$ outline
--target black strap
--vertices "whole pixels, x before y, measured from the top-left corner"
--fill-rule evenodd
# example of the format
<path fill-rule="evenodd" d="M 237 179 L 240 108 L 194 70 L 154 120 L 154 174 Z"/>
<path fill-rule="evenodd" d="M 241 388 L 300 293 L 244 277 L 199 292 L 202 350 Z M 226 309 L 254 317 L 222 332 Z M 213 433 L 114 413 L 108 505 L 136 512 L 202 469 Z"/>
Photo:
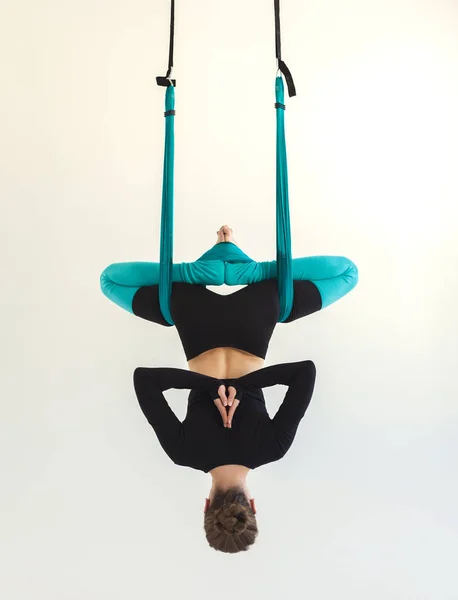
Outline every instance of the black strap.
<path fill-rule="evenodd" d="M 167 87 L 171 86 L 169 78 L 172 70 L 173 64 L 174 41 L 175 7 L 175 0 L 171 0 L 171 8 L 170 31 L 169 56 L 168 69 L 165 77 L 161 76 L 156 77 L 157 85 Z M 176 80 L 172 79 L 172 83 L 175 88 L 176 86 Z"/>
<path fill-rule="evenodd" d="M 274 0 L 275 22 L 275 35 L 276 57 L 278 61 L 278 67 L 285 77 L 287 84 L 289 97 L 291 97 L 296 95 L 295 85 L 290 71 L 281 57 L 281 40 L 280 17 L 280 0 Z M 166 87 L 170 86 L 170 79 L 169 79 L 173 66 L 174 38 L 175 10 L 175 0 L 171 0 L 170 36 L 168 69 L 166 75 L 156 77 L 157 85 Z M 172 83 L 176 88 L 176 80 L 172 79 Z"/>
<path fill-rule="evenodd" d="M 276 57 L 278 61 L 278 67 L 285 77 L 287 84 L 289 97 L 296 96 L 296 91 L 292 76 L 287 66 L 281 58 L 281 42 L 280 19 L 280 0 L 274 0 L 275 20 L 275 35 Z"/>

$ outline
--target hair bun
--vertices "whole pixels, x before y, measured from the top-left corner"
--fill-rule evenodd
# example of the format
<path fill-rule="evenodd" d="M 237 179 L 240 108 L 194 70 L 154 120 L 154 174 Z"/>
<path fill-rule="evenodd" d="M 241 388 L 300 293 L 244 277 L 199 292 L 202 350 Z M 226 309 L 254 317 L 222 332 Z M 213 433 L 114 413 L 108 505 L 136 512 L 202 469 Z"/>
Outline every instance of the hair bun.
<path fill-rule="evenodd" d="M 216 523 L 215 523 L 217 530 L 228 535 L 239 535 L 244 532 L 247 528 L 248 515 L 244 506 L 238 503 L 233 503 L 229 505 L 224 505 L 215 513 Z"/>

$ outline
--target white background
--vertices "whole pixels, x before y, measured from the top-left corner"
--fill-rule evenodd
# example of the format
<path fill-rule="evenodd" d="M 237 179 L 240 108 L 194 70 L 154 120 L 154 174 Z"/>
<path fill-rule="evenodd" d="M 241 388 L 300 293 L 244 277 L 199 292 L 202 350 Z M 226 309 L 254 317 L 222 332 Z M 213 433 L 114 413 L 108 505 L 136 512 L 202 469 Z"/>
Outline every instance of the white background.
<path fill-rule="evenodd" d="M 350 257 L 359 267 L 360 283 L 352 293 L 325 311 L 275 330 L 266 364 L 312 358 L 317 366 L 316 391 L 292 448 L 283 460 L 252 472 L 247 481 L 258 507 L 259 539 L 250 551 L 232 557 L 209 549 L 203 533 L 203 505 L 211 484 L 210 475 L 172 465 L 138 407 L 131 382 L 135 366 L 186 366 L 177 333 L 135 318 L 108 301 L 99 290 L 99 274 L 110 262 L 158 259 L 165 88 L 156 87 L 155 75 L 165 75 L 168 53 L 169 1 L 71 0 L 3 0 L 0 9 L 1 205 L 1 561 L 0 593 L 5 600 L 72 600 L 285 598 L 373 600 L 450 600 L 458 598 L 455 568 L 458 548 L 457 423 L 457 312 L 458 6 L 455 0 L 283 0 L 282 5 L 283 57 L 293 74 L 298 96 L 287 100 L 286 123 L 294 256 L 336 254 Z M 219 225 L 231 224 L 243 249 L 257 261 L 275 258 L 275 73 L 273 1 L 177 1 L 176 29 L 176 173 L 175 262 L 194 260 L 214 243 Z M 169 398 L 180 419 L 185 416 L 186 392 Z M 284 387 L 267 393 L 269 411 L 276 412 Z"/>

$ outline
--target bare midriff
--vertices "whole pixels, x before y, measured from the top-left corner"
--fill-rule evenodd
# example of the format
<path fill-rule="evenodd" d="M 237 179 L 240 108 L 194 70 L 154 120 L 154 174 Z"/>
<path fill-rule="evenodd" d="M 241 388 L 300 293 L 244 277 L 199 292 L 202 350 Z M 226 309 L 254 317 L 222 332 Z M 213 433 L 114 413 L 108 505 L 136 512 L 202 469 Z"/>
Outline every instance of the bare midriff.
<path fill-rule="evenodd" d="M 212 377 L 220 379 L 229 379 L 241 377 L 247 374 L 264 367 L 264 359 L 238 349 L 227 347 L 221 347 L 219 348 L 211 349 L 188 361 L 188 366 L 190 370 L 196 372 Z"/>

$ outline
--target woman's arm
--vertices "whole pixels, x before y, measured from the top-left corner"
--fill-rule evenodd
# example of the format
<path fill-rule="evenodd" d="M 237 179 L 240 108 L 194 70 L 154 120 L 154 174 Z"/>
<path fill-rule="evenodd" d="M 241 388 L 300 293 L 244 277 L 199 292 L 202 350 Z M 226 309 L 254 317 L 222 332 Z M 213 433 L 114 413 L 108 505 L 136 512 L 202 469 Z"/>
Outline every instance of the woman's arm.
<path fill-rule="evenodd" d="M 182 424 L 168 404 L 163 392 L 169 388 L 186 389 L 196 389 L 207 391 L 213 396 L 219 384 L 218 380 L 185 370 L 169 368 L 136 368 L 133 376 L 135 391 L 142 411 L 150 424 L 153 428 L 162 447 L 169 456 L 175 461 L 181 456 L 184 441 Z"/>
<path fill-rule="evenodd" d="M 163 392 L 169 389 L 194 389 L 202 391 L 208 391 L 213 400 L 218 397 L 218 388 L 223 382 L 214 378 L 187 370 L 171 368 L 148 368 L 140 367 L 135 369 L 133 378 L 135 391 L 141 408 L 147 419 L 158 435 L 176 435 L 181 428 L 181 423 L 168 404 Z"/>
<path fill-rule="evenodd" d="M 243 377 L 229 381 L 226 385 L 233 385 L 237 390 L 237 385 L 241 386 L 242 394 L 244 386 L 259 388 L 270 387 L 279 384 L 288 386 L 288 390 L 282 403 L 272 421 L 278 442 L 285 453 L 293 442 L 298 426 L 308 407 L 312 397 L 315 383 L 316 371 L 314 363 L 309 360 L 299 362 L 278 364 L 255 371 Z"/>

